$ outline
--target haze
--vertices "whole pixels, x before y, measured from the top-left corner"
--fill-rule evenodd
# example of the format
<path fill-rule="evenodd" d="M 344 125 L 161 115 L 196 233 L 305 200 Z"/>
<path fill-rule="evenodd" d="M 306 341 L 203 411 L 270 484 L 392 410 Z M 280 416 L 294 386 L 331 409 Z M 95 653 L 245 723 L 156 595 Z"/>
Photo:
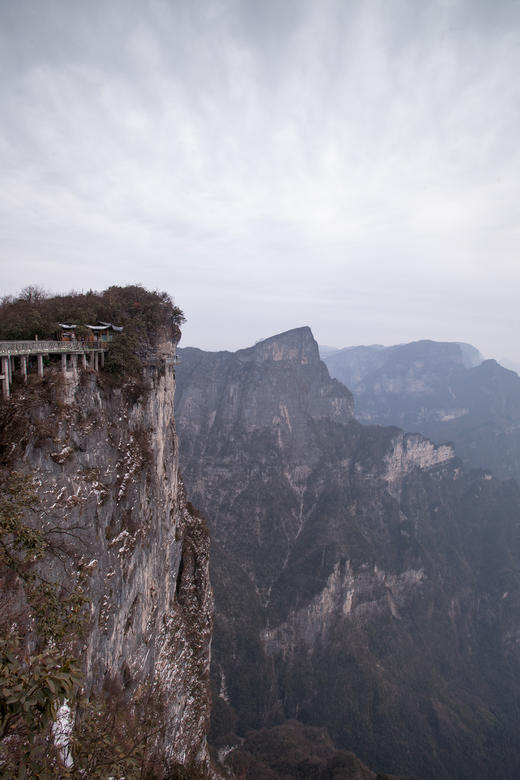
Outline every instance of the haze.
<path fill-rule="evenodd" d="M 520 363 L 518 330 L 520 161 L 518 146 L 520 94 L 520 3 L 506 0 L 387 1 L 295 0 L 202 2 L 34 0 L 0 1 L 0 57 L 2 85 L 0 224 L 2 240 L 2 294 L 15 293 L 29 283 L 57 292 L 136 282 L 170 292 L 188 316 L 182 343 L 208 349 L 236 349 L 277 332 L 308 323 L 321 344 L 399 343 L 424 338 L 473 342 L 484 354 Z"/>

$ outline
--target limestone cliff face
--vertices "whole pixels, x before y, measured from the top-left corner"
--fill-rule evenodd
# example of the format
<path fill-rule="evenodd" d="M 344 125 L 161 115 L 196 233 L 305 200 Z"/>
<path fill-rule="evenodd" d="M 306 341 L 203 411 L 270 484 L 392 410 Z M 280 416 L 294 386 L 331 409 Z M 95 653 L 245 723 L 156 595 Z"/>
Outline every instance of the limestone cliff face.
<path fill-rule="evenodd" d="M 453 442 L 456 453 L 468 467 L 490 468 L 494 474 L 504 479 L 513 477 L 520 481 L 520 377 L 492 360 L 483 361 L 476 349 L 467 344 L 420 341 L 391 347 L 354 347 L 339 351 L 324 358 L 331 375 L 345 383 L 354 393 L 357 417 L 361 422 L 385 425 L 398 425 L 406 430 L 417 431 L 437 442 Z"/>
<path fill-rule="evenodd" d="M 338 748 L 352 750 L 374 770 L 436 778 L 514 777 L 520 766 L 520 744 L 513 724 L 519 696 L 520 654 L 517 640 L 520 621 L 520 592 L 515 573 L 518 562 L 520 495 L 515 482 L 502 483 L 484 471 L 465 473 L 451 446 L 434 444 L 423 437 L 391 427 L 363 426 L 353 418 L 350 393 L 328 374 L 309 345 L 309 329 L 297 329 L 234 354 L 181 350 L 177 410 L 183 475 L 196 504 L 209 513 L 214 544 L 212 563 L 217 606 L 212 671 L 215 696 L 212 737 L 217 746 L 229 745 L 235 735 L 293 718 L 313 726 L 326 727 Z"/>
<path fill-rule="evenodd" d="M 46 379 L 43 386 L 17 393 L 11 401 L 14 421 L 25 415 L 12 462 L 15 469 L 32 475 L 39 487 L 41 523 L 58 525 L 67 532 L 61 536 L 84 576 L 91 612 L 83 650 L 87 693 L 116 682 L 130 696 L 146 683 L 153 686 L 155 699 L 162 702 L 160 738 L 162 755 L 167 762 L 207 761 L 205 736 L 209 711 L 209 654 L 213 601 L 208 575 L 208 534 L 202 519 L 188 507 L 178 468 L 177 440 L 173 412 L 176 340 L 169 334 L 161 334 L 147 353 L 143 379 L 147 387 L 137 399 L 92 371 Z M 76 576 L 66 558 L 65 572 L 56 561 L 53 574 L 59 578 Z"/>
<path fill-rule="evenodd" d="M 304 416 L 325 417 L 345 422 L 353 417 L 353 399 L 349 390 L 338 382 L 331 382 L 326 369 L 319 359 L 318 347 L 309 328 L 305 326 L 259 342 L 253 347 L 233 352 L 206 353 L 194 348 L 181 349 L 183 364 L 181 371 L 182 383 L 190 382 L 192 387 L 189 396 L 181 394 L 177 404 L 178 411 L 196 436 L 209 433 L 214 425 L 229 430 L 238 425 L 249 431 L 275 426 L 283 440 L 286 433 L 294 434 L 292 422 Z"/>
<path fill-rule="evenodd" d="M 309 421 L 327 419 L 346 424 L 352 420 L 353 403 L 351 394 L 342 384 L 329 378 L 325 366 L 320 362 L 317 345 L 309 328 L 305 327 L 284 333 L 237 352 L 207 353 L 191 348 L 180 350 L 179 392 L 176 404 L 176 416 L 182 421 L 183 469 L 188 476 L 194 501 L 202 500 L 206 511 L 211 510 L 214 541 L 226 545 L 230 533 L 234 534 L 235 546 L 248 545 L 248 532 L 255 535 L 257 549 L 254 558 L 246 554 L 244 565 L 254 570 L 254 583 L 264 601 L 268 601 L 271 587 L 286 564 L 288 553 L 301 530 L 304 492 L 311 465 L 319 462 L 320 452 L 313 444 Z M 269 482 L 272 496 L 282 494 L 286 503 L 283 524 L 273 528 L 269 521 L 271 505 L 261 506 L 255 493 L 258 479 L 263 485 Z M 252 529 L 243 529 L 243 514 L 254 506 L 255 518 Z"/>

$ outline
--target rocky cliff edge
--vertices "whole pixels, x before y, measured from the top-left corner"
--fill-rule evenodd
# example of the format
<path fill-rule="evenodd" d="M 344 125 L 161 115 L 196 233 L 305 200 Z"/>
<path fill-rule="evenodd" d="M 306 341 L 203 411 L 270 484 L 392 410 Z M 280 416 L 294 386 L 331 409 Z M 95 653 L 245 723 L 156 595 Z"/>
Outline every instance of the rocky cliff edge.
<path fill-rule="evenodd" d="M 38 498 L 33 524 L 42 529 L 53 529 L 53 548 L 61 553 L 44 560 L 39 571 L 65 591 L 70 583 L 80 583 L 88 604 L 81 642 L 74 647 L 83 671 L 82 689 L 87 701 L 103 696 L 115 698 L 137 718 L 144 707 L 153 707 L 153 720 L 148 722 L 147 751 L 154 751 L 160 767 L 196 765 L 207 770 L 206 726 L 209 714 L 209 656 L 213 603 L 208 574 L 209 539 L 205 523 L 187 502 L 178 467 L 177 442 L 173 412 L 177 332 L 157 334 L 145 357 L 142 381 L 119 385 L 90 369 L 78 372 L 47 369 L 44 380 L 33 377 L 2 406 L 3 467 L 30 479 Z M 36 652 L 42 641 L 31 626 L 30 610 L 15 615 L 14 606 L 24 601 L 12 583 L 2 596 L 2 608 L 11 612 L 12 628 L 25 636 L 29 650 Z"/>

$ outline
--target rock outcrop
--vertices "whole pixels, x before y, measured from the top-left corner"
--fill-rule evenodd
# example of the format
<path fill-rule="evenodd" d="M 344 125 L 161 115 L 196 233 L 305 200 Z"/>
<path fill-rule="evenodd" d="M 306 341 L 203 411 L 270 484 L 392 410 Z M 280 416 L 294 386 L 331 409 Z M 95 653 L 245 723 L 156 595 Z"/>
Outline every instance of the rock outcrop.
<path fill-rule="evenodd" d="M 157 747 L 162 765 L 208 765 L 206 734 L 210 706 L 209 683 L 209 656 L 213 602 L 208 573 L 209 539 L 206 524 L 187 502 L 178 467 L 177 439 L 174 425 L 175 355 L 179 332 L 162 331 L 151 335 L 152 342 L 145 352 L 143 377 L 135 384 L 116 386 L 110 378 L 89 370 L 64 374 L 47 370 L 45 378 L 17 391 L 3 409 L 3 443 L 12 469 L 31 476 L 38 490 L 38 528 L 58 527 L 55 537 L 64 554 L 44 566 L 45 575 L 64 584 L 81 577 L 89 606 L 82 656 L 86 697 L 104 690 L 119 690 L 129 704 L 147 688 L 157 714 L 148 744 Z"/>
<path fill-rule="evenodd" d="M 357 417 L 361 422 L 398 426 L 411 431 L 417 431 L 437 442 L 453 442 L 456 452 L 468 467 L 488 468 L 501 479 L 514 478 L 520 481 L 520 376 L 491 360 L 482 361 L 479 351 L 467 344 L 420 341 L 389 347 L 351 347 L 323 357 L 330 374 L 347 385 L 353 392 Z"/>
<path fill-rule="evenodd" d="M 520 492 L 514 482 L 503 483 L 482 471 L 465 472 L 449 445 L 436 446 L 421 436 L 396 429 L 362 425 L 353 418 L 351 392 L 327 375 L 307 327 L 286 333 L 236 353 L 207 353 L 194 349 L 181 350 L 176 409 L 183 475 L 194 502 L 208 513 L 212 527 L 212 578 L 217 602 L 212 671 L 214 697 L 211 738 L 224 752 L 249 730 L 270 727 L 290 719 L 327 729 L 337 749 L 352 750 L 373 770 L 435 778 L 516 777 L 520 767 L 520 745 L 515 724 L 520 692 L 520 587 L 516 577 L 519 561 Z"/>

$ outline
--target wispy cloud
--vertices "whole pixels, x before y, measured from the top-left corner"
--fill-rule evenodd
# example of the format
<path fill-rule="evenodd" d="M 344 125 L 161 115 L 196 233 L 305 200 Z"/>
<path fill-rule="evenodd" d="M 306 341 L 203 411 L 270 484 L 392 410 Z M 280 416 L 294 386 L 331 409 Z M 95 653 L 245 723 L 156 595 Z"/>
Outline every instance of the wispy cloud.
<path fill-rule="evenodd" d="M 378 1 L 270 2 L 93 2 L 86 4 L 53 0 L 45 5 L 19 0 L 0 7 L 3 119 L 0 137 L 0 226 L 3 248 L 3 290 L 13 292 L 34 281 L 57 290 L 135 281 L 170 290 L 187 313 L 186 340 L 204 347 L 237 347 L 291 325 L 309 323 L 323 342 L 339 344 L 433 337 L 474 341 L 485 351 L 496 349 L 520 358 L 514 334 L 517 317 L 513 293 L 520 281 L 518 217 L 520 162 L 517 146 L 520 54 L 517 44 L 520 16 L 518 3 Z"/>

